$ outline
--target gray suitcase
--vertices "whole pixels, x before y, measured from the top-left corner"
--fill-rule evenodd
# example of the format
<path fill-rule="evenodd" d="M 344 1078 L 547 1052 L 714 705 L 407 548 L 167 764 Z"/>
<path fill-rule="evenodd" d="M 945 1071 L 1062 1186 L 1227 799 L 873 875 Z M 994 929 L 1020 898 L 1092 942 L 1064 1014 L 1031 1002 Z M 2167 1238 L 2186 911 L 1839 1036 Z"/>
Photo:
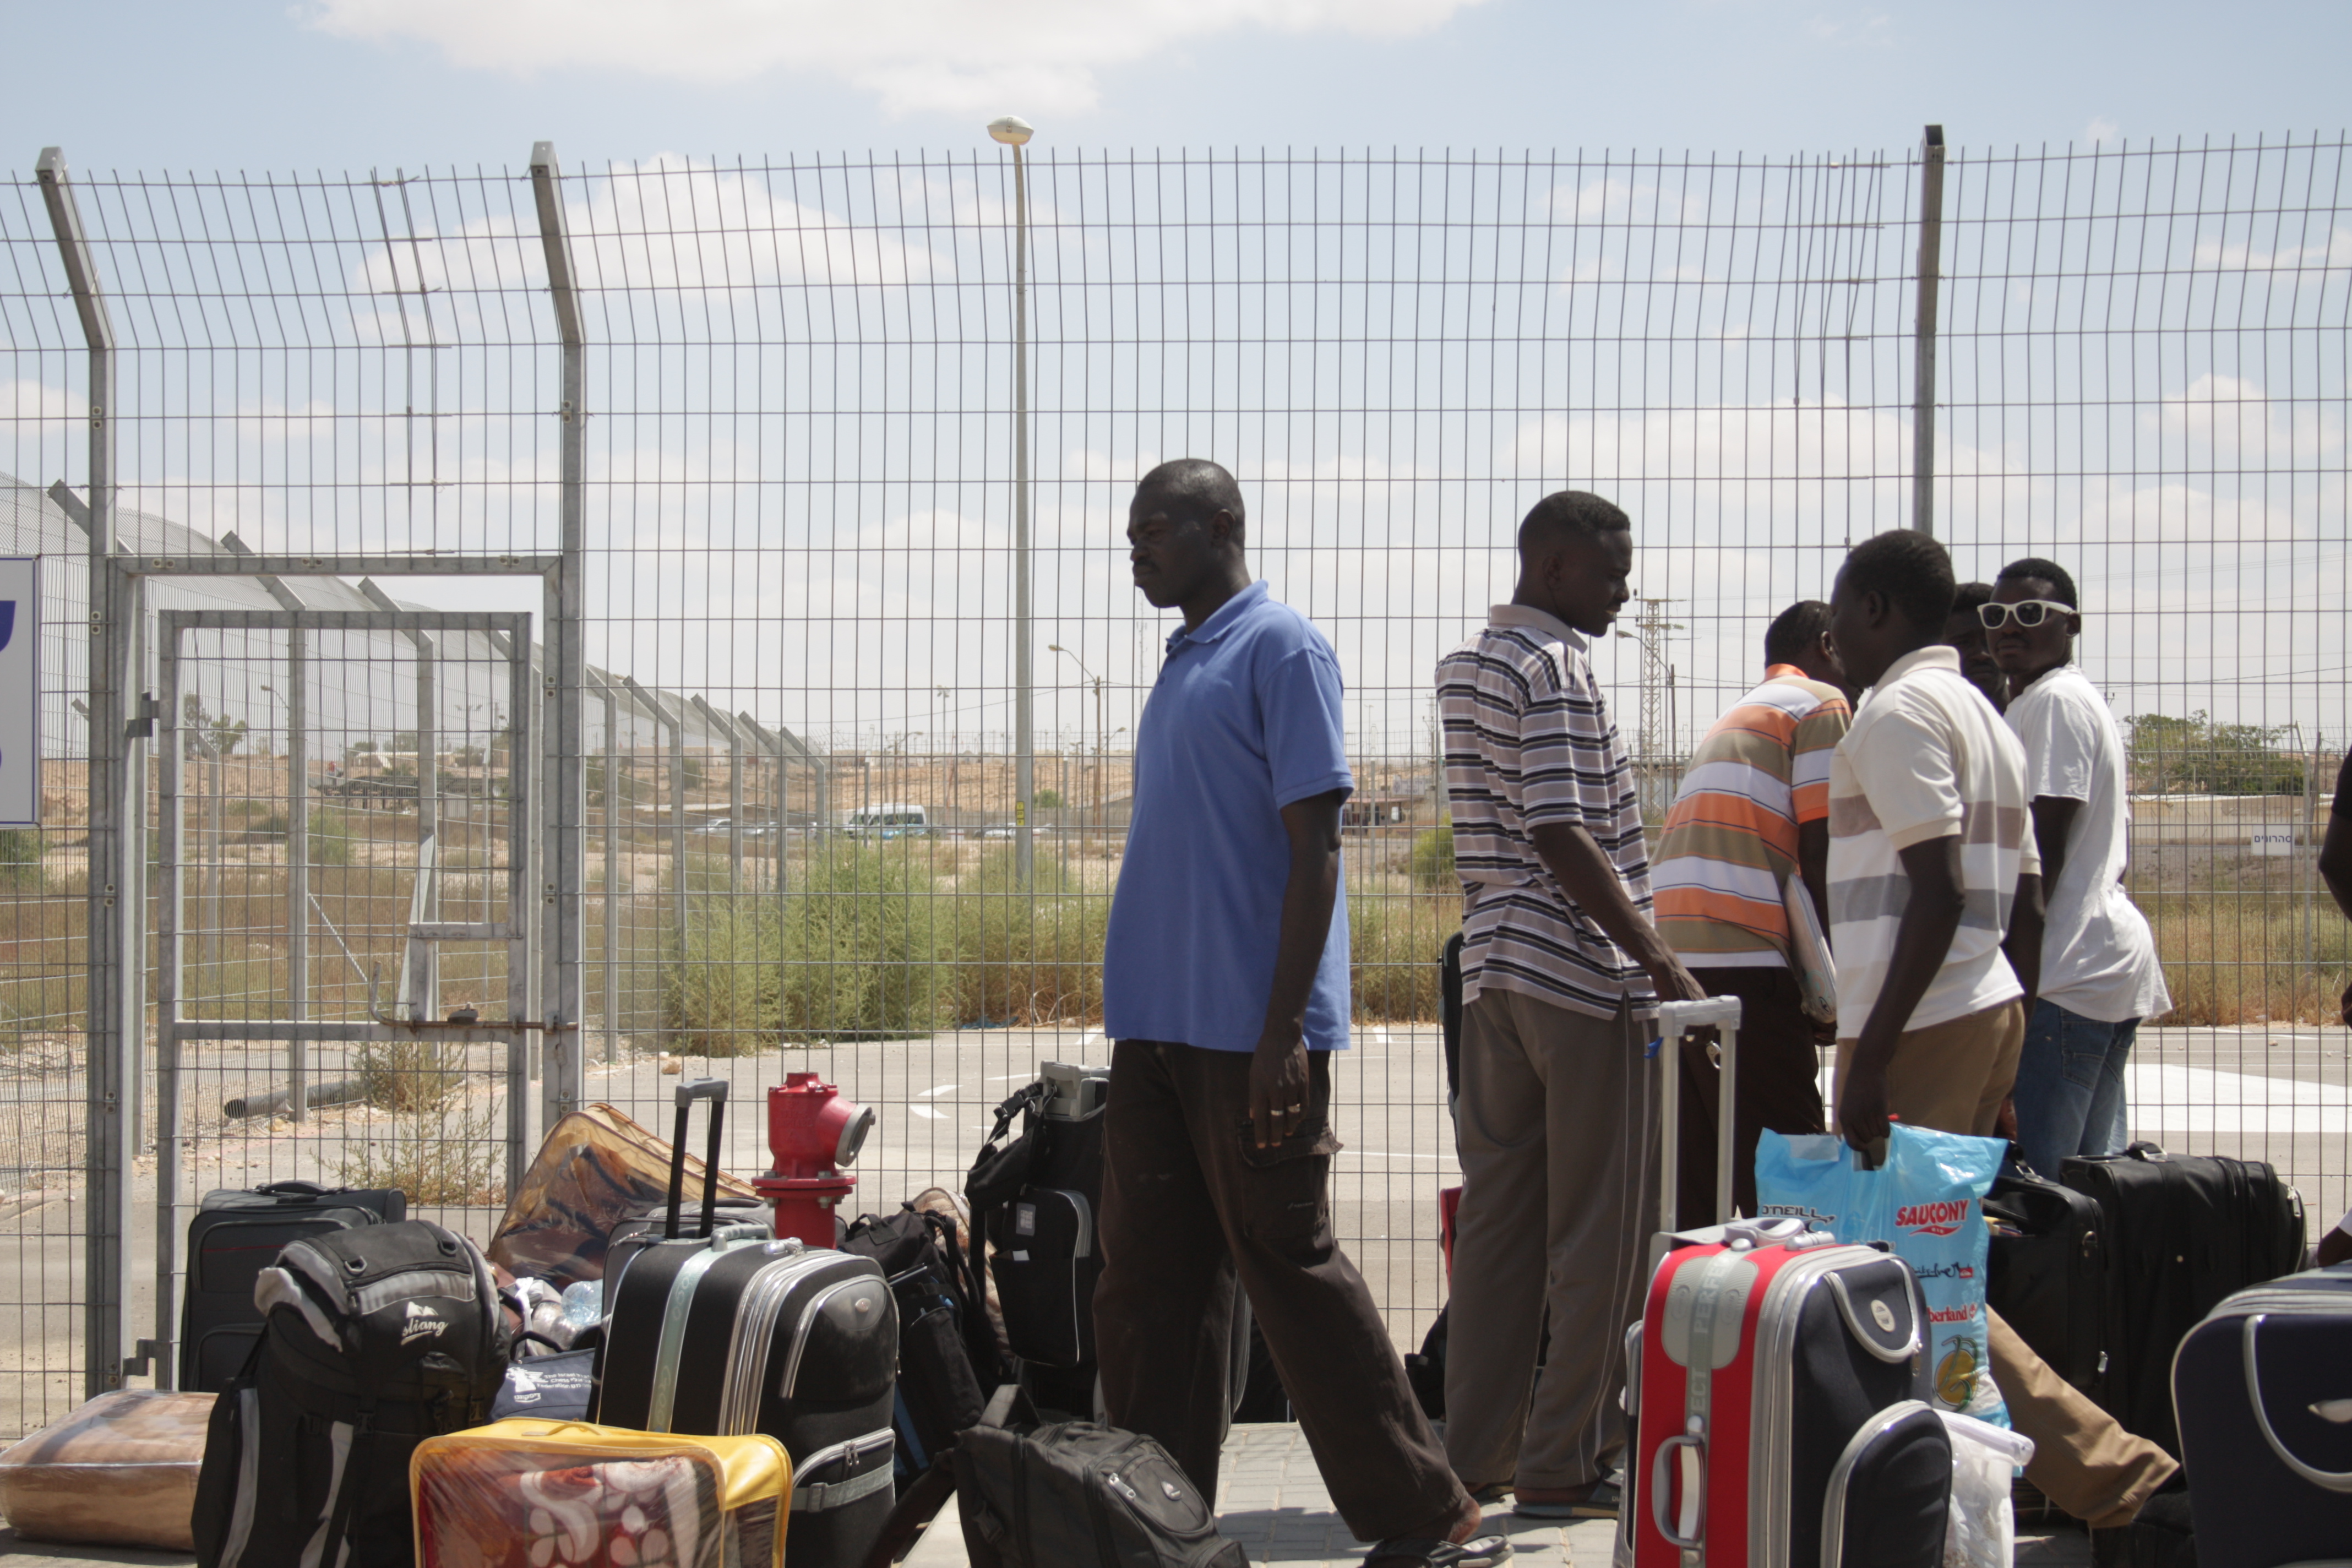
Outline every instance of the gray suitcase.
<path fill-rule="evenodd" d="M 599 1423 L 639 1430 L 712 1436 L 763 1433 L 781 1440 L 792 1458 L 793 1483 L 786 1551 L 786 1568 L 830 1568 L 861 1563 L 890 1518 L 894 1498 L 894 1409 L 898 1327 L 894 1296 L 874 1260 L 730 1227 L 709 1236 L 657 1239 L 637 1247 L 617 1279 L 608 1279 L 604 1336 L 597 1367 Z M 684 1147 L 684 1114 L 696 1098 L 712 1101 L 711 1171 L 717 1171 L 718 1133 L 727 1086 L 715 1079 L 680 1086 L 677 1147 Z"/>

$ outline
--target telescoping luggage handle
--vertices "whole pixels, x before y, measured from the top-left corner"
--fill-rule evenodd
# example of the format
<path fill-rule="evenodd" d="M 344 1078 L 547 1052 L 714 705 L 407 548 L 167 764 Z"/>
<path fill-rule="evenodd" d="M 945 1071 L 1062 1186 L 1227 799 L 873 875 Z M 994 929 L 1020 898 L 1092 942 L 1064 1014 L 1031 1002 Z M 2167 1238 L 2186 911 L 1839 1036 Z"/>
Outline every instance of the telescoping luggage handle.
<path fill-rule="evenodd" d="M 1651 1042 L 1647 1053 L 1659 1060 L 1661 1072 L 1660 1232 L 1671 1235 L 1678 1229 L 1679 1083 L 1679 1045 L 1694 1030 L 1712 1026 L 1720 1029 L 1722 1074 L 1717 1131 L 1716 1223 L 1727 1224 L 1732 1215 L 1734 1175 L 1737 1070 L 1737 1036 L 1743 1006 L 1738 996 L 1719 996 L 1699 1001 L 1661 1003 L 1658 1009 L 1658 1038 Z M 1671 1040 L 1675 1049 L 1662 1048 Z"/>
<path fill-rule="evenodd" d="M 698 1236 L 708 1238 L 714 1234 L 718 1178 L 725 1103 L 729 1089 L 728 1080 L 707 1078 L 682 1083 L 675 1092 L 676 1112 L 664 1235 L 667 1240 L 679 1238 L 686 1148 L 691 1105 L 697 1100 L 709 1100 L 706 1156 L 706 1184 Z"/>

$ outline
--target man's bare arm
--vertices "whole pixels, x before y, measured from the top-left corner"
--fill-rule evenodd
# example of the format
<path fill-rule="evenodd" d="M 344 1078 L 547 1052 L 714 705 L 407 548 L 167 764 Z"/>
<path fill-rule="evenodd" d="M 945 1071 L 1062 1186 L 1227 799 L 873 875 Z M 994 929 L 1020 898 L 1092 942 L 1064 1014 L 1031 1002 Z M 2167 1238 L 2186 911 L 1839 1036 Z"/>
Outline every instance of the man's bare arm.
<path fill-rule="evenodd" d="M 1535 849 L 1568 897 L 1585 911 L 1650 977 L 1662 1001 L 1702 1000 L 1706 994 L 1652 922 L 1633 903 L 1615 866 L 1581 824 L 1544 824 L 1532 828 L 1529 835 Z"/>
<path fill-rule="evenodd" d="M 1289 843 L 1289 869 L 1282 906 L 1274 973 L 1264 1026 L 1254 1053 L 1250 1077 L 1250 1113 L 1258 1147 L 1279 1143 L 1302 1120 L 1309 1081 L 1304 1038 L 1304 1016 L 1329 932 L 1339 883 L 1342 792 L 1333 791 L 1293 803 L 1280 811 Z"/>

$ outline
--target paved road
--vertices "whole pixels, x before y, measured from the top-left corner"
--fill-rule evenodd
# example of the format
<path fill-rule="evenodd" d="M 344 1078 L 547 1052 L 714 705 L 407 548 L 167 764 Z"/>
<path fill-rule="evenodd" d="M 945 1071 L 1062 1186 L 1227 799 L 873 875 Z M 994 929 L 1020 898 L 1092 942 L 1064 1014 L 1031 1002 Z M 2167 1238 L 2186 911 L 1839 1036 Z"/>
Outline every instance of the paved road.
<path fill-rule="evenodd" d="M 879 1126 L 858 1166 L 857 1208 L 882 1211 L 929 1184 L 957 1185 L 989 1129 L 992 1107 L 1032 1078 L 1042 1059 L 1107 1061 L 1108 1048 L 1097 1031 L 959 1030 L 914 1040 L 847 1043 L 754 1058 L 686 1060 L 686 1073 L 726 1077 L 732 1086 L 726 1162 L 744 1174 L 767 1168 L 762 1092 L 790 1070 L 811 1067 L 878 1110 Z M 2147 1029 L 2132 1076 L 2136 1131 L 2179 1152 L 2238 1153 L 2279 1163 L 2305 1195 L 2315 1235 L 2352 1206 L 2352 1080 L 2347 1080 L 2347 1030 Z M 1346 1146 L 1333 1165 L 1335 1227 L 1385 1310 L 1399 1348 L 1414 1349 L 1444 1296 L 1435 1237 L 1436 1193 L 1459 1179 L 1443 1102 L 1440 1038 L 1433 1026 L 1366 1028 L 1337 1076 L 1339 1129 Z M 73 1350 L 80 1274 L 81 1205 L 62 1189 L 0 1199 L 0 1433 L 27 1429 L 73 1404 L 79 1386 Z M 214 1121 L 184 1177 L 184 1202 L 202 1189 L 299 1176 L 333 1180 L 353 1142 L 382 1134 L 382 1121 L 330 1110 L 301 1129 Z M 646 1056 L 591 1068 L 589 1096 L 614 1102 L 667 1137 L 675 1078 Z M 215 1105 L 230 1086 L 259 1087 L 275 1072 L 273 1052 L 208 1051 L 196 1104 Z M 139 1257 L 152 1256 L 152 1157 L 135 1171 L 132 1218 Z M 498 1215 L 488 1206 L 431 1215 L 485 1238 Z M 134 1278 L 133 1338 L 152 1333 L 152 1280 Z"/>

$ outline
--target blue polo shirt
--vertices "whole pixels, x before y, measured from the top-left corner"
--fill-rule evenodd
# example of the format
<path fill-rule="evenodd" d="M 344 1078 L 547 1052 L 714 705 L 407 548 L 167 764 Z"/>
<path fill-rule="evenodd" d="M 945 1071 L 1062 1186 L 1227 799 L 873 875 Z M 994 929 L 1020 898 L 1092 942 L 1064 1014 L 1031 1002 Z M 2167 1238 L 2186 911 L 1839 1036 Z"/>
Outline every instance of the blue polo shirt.
<path fill-rule="evenodd" d="M 1265 1019 L 1288 873 L 1289 841 L 1278 813 L 1286 805 L 1334 790 L 1353 793 L 1342 726 L 1342 680 L 1331 647 L 1304 615 L 1270 598 L 1263 581 L 1236 595 L 1193 632 L 1180 627 L 1168 637 L 1166 659 L 1138 725 L 1132 817 L 1107 935 L 1104 988 L 1107 1035 L 1244 1053 L 1255 1048 Z M 1347 1049 L 1349 1012 L 1349 944 L 1344 878 L 1305 1017 L 1305 1043 L 1310 1050 Z"/>

